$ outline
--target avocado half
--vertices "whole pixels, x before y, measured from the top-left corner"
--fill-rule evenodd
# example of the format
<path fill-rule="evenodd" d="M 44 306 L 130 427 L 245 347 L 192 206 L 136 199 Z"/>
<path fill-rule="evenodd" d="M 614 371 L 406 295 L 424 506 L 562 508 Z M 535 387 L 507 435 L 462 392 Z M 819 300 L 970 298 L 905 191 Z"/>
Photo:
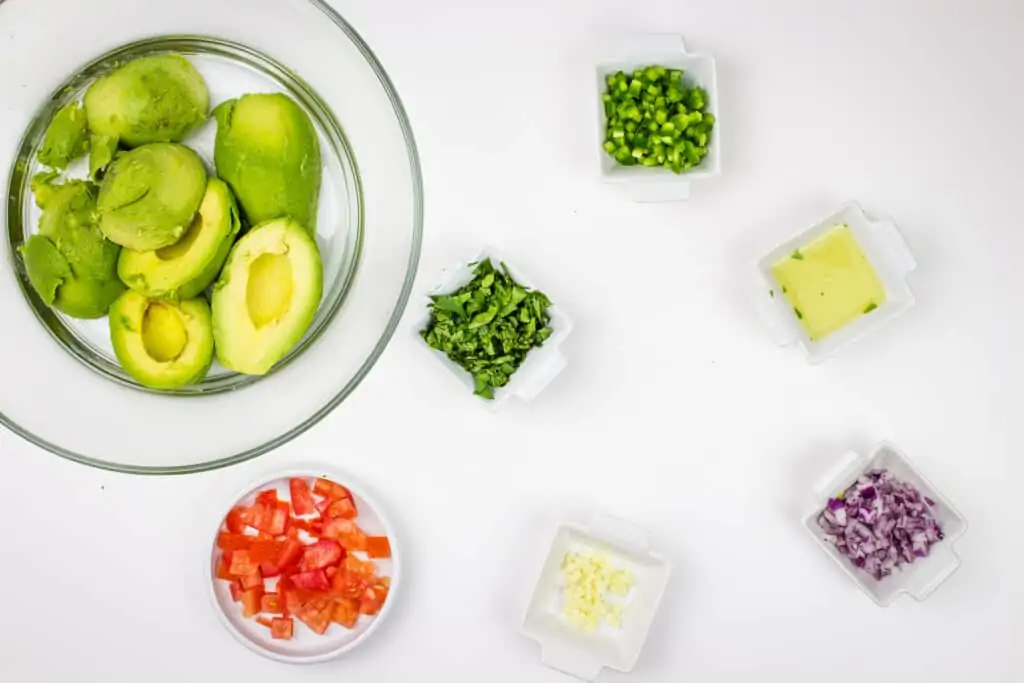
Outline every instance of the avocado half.
<path fill-rule="evenodd" d="M 316 129 L 306 112 L 292 98 L 279 93 L 269 94 L 250 94 L 221 103 L 214 110 L 217 126 L 215 145 L 215 162 L 218 175 L 228 183 L 235 194 L 248 223 L 254 225 L 285 216 L 292 218 L 312 233 L 316 233 L 317 212 L 322 178 L 322 160 Z"/>
<path fill-rule="evenodd" d="M 207 180 L 206 170 L 199 156 L 187 146 L 170 143 L 153 143 L 136 148 L 120 156 L 111 163 L 101 184 L 97 204 L 100 217 L 99 227 L 109 240 L 124 247 L 139 251 L 156 250 L 176 243 L 190 226 L 204 196 Z"/>
<path fill-rule="evenodd" d="M 264 375 L 300 341 L 314 318 L 322 295 L 322 263 L 316 243 L 302 225 L 289 218 L 279 218 L 257 226 L 235 243 L 212 294 L 213 331 L 218 359 L 222 365 L 237 372 L 254 375 Z"/>
<path fill-rule="evenodd" d="M 141 251 L 122 249 L 118 263 L 118 274 L 121 280 L 132 289 L 148 297 L 188 299 L 198 295 L 216 280 L 240 229 L 238 209 L 233 196 L 226 183 L 216 178 L 210 178 L 198 211 L 190 226 L 180 240 L 174 244 L 157 250 Z"/>
<path fill-rule="evenodd" d="M 210 308 L 205 299 L 199 298 L 178 302 L 150 298 L 129 289 L 110 307 L 109 318 L 110 336 L 115 354 L 125 371 L 144 386 L 159 389 L 174 389 L 200 381 L 206 374 L 212 362 L 214 349 Z"/>
<path fill-rule="evenodd" d="M 203 77 L 185 57 L 174 53 L 142 57 L 131 61 L 95 81 L 87 90 L 84 100 L 89 129 L 92 134 L 120 140 L 127 148 L 155 142 L 177 142 L 207 117 L 210 103 L 209 93 Z"/>

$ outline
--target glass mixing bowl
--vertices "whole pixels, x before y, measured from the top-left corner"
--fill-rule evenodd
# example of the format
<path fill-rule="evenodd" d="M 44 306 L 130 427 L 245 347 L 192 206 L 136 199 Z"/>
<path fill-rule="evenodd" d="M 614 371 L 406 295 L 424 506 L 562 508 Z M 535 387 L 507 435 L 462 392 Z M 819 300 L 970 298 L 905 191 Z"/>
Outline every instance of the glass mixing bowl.
<path fill-rule="evenodd" d="M 182 0 L 158 4 L 147 0 L 92 0 L 88 3 L 68 3 L 64 0 L 0 0 L 0 65 L 0 164 L 4 171 L 3 232 L 0 253 L 0 422 L 31 442 L 64 457 L 95 466 L 136 473 L 184 473 L 220 467 L 255 457 L 301 434 L 347 397 L 376 361 L 390 339 L 408 299 L 419 256 L 422 230 L 422 186 L 416 146 L 404 109 L 385 71 L 352 27 L 320 0 Z M 29 285 L 17 248 L 36 230 L 39 217 L 28 183 L 38 168 L 34 158 L 51 117 L 60 106 L 79 98 L 92 80 L 129 58 L 169 51 L 184 53 L 208 81 L 212 105 L 248 92 L 287 92 L 306 110 L 317 128 L 325 167 L 316 233 L 324 264 L 324 294 L 316 318 L 303 341 L 266 377 L 245 376 L 214 366 L 204 382 L 169 393 L 144 389 L 120 368 L 110 346 L 106 320 L 78 321 L 45 306 Z M 210 121 L 186 140 L 211 166 L 215 124 Z"/>

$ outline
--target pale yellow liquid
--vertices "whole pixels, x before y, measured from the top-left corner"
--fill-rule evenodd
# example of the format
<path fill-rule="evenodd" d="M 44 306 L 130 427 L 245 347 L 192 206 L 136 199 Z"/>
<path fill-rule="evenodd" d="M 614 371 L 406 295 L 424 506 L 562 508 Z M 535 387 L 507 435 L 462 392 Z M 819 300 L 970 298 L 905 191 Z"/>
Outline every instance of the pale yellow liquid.
<path fill-rule="evenodd" d="M 886 300 L 885 288 L 854 237 L 848 225 L 840 224 L 792 254 L 785 256 L 771 266 L 771 274 L 794 309 L 812 341 L 819 341 L 855 320 L 881 306 Z"/>

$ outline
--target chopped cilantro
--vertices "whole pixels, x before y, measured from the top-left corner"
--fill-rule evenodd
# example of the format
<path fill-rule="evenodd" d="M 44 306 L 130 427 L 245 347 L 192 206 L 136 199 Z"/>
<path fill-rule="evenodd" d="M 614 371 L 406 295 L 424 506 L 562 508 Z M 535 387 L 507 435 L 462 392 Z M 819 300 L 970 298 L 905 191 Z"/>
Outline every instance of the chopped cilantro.
<path fill-rule="evenodd" d="M 791 255 L 791 258 L 797 260 L 803 260 L 804 256 L 801 254 L 799 250 L 795 250 Z"/>
<path fill-rule="evenodd" d="M 542 345 L 553 333 L 548 312 L 551 302 L 543 293 L 525 288 L 513 280 L 504 263 L 498 271 L 488 258 L 475 265 L 473 281 L 453 293 L 433 296 L 430 321 L 420 333 L 430 347 L 442 352 L 473 376 L 476 395 L 486 399 L 494 399 L 493 391 L 507 384 L 512 374 L 519 368 L 529 351 Z"/>
<path fill-rule="evenodd" d="M 874 303 L 874 302 L 870 302 L 865 308 L 863 312 L 866 314 L 878 308 L 877 304 Z"/>
<path fill-rule="evenodd" d="M 774 289 L 770 289 L 769 293 L 770 295 L 770 297 L 774 298 Z"/>
<path fill-rule="evenodd" d="M 802 313 L 799 309 L 794 307 L 794 311 L 798 319 L 803 319 L 803 315 Z"/>

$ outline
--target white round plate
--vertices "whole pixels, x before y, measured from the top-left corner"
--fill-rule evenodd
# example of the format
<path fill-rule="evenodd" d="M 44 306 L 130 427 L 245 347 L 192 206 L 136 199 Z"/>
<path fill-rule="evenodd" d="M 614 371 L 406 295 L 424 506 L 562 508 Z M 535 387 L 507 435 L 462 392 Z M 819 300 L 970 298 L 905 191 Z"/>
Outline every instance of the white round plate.
<path fill-rule="evenodd" d="M 204 579 L 209 586 L 212 605 L 222 624 L 242 644 L 254 652 L 277 661 L 294 664 L 308 664 L 322 662 L 338 657 L 354 649 L 378 629 L 388 616 L 399 594 L 401 583 L 401 567 L 400 550 L 393 529 L 377 501 L 366 492 L 365 488 L 346 474 L 328 468 L 300 467 L 263 476 L 232 497 L 215 522 L 210 539 L 210 553 L 204 565 Z M 324 635 L 317 635 L 298 619 L 294 619 L 294 634 L 292 640 L 276 640 L 271 638 L 269 629 L 252 619 L 243 618 L 240 604 L 232 600 L 228 582 L 216 578 L 216 569 L 222 553 L 215 542 L 228 512 L 237 505 L 252 505 L 257 492 L 276 487 L 280 500 L 289 500 L 289 481 L 292 477 L 325 478 L 349 488 L 359 513 L 355 521 L 369 536 L 383 535 L 388 537 L 391 547 L 391 559 L 375 559 L 379 576 L 390 577 L 391 583 L 387 598 L 379 613 L 373 616 L 360 615 L 355 628 L 349 630 L 333 622 Z"/>

